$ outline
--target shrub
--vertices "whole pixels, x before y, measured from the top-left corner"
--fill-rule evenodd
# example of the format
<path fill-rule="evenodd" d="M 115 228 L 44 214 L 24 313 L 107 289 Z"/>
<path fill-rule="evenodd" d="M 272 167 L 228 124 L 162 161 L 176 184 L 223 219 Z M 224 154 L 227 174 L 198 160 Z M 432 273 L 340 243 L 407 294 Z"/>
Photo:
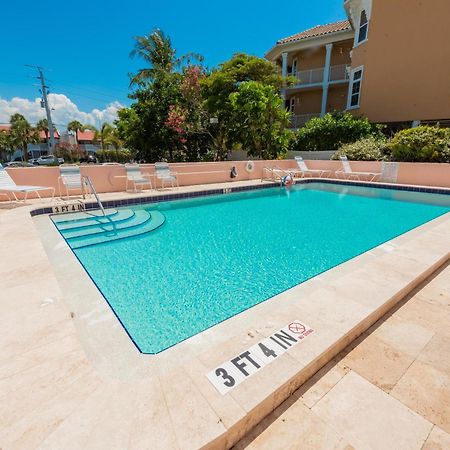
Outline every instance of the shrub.
<path fill-rule="evenodd" d="M 389 147 L 392 153 L 392 159 L 396 161 L 421 162 L 450 162 L 450 129 L 427 126 L 420 126 L 413 128 L 398 131 L 391 140 Z"/>
<path fill-rule="evenodd" d="M 343 144 L 339 149 L 332 157 L 332 159 L 339 159 L 340 156 L 345 155 L 351 160 L 362 161 L 377 161 L 389 159 L 390 153 L 389 149 L 387 147 L 386 139 L 382 139 L 371 136 L 371 137 L 361 139 L 353 143 Z"/>
<path fill-rule="evenodd" d="M 127 163 L 132 159 L 132 155 L 131 151 L 127 149 L 111 150 L 100 150 L 96 152 L 96 156 L 99 162 L 110 162 Z"/>
<path fill-rule="evenodd" d="M 305 126 L 299 129 L 293 145 L 292 150 L 303 151 L 313 151 L 336 150 L 343 144 L 354 142 L 362 138 L 372 136 L 381 138 L 383 126 L 378 124 L 371 123 L 367 118 L 356 118 L 349 113 L 329 113 L 320 118 L 313 118 L 306 123 Z"/>

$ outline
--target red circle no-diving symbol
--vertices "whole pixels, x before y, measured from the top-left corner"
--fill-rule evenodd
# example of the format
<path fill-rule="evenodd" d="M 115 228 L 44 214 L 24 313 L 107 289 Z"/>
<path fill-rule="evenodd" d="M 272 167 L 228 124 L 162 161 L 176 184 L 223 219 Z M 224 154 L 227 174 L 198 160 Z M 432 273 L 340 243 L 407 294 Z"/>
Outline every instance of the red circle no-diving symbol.
<path fill-rule="evenodd" d="M 300 323 L 298 322 L 293 322 L 288 325 L 289 330 L 296 334 L 300 335 L 304 333 L 306 331 L 306 327 Z"/>

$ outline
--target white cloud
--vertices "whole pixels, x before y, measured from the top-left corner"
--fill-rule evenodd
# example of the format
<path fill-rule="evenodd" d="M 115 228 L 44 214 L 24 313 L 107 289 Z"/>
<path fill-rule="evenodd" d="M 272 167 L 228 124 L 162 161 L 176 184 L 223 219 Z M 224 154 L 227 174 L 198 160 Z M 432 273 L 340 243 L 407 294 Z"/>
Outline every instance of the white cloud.
<path fill-rule="evenodd" d="M 52 113 L 53 122 L 62 128 L 72 120 L 77 120 L 85 124 L 90 124 L 99 127 L 102 123 L 107 122 L 111 123 L 117 118 L 117 111 L 123 107 L 118 101 L 114 101 L 101 110 L 96 108 L 88 112 L 80 111 L 77 105 L 73 102 L 65 94 L 57 94 L 51 93 L 48 97 L 50 106 L 53 108 Z M 33 101 L 23 98 L 15 97 L 10 100 L 0 98 L 0 123 L 8 123 L 11 115 L 17 113 L 23 114 L 29 122 L 34 123 L 45 117 L 45 111 L 41 106 L 39 97 Z"/>

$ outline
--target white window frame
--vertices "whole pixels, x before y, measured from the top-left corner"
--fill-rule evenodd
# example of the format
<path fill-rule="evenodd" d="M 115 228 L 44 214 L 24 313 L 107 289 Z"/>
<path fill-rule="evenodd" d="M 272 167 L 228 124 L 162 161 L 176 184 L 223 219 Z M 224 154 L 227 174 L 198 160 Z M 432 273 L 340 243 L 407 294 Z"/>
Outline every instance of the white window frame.
<path fill-rule="evenodd" d="M 364 66 L 360 66 L 351 70 L 349 80 L 348 96 L 347 101 L 347 110 L 357 109 L 360 108 L 360 104 L 362 89 L 362 85 L 364 74 Z M 355 83 L 354 77 L 355 73 L 359 71 L 361 71 L 361 77 L 358 81 L 360 82 L 360 88 L 358 94 L 358 104 L 356 105 L 351 106 L 351 102 L 353 87 L 354 81 Z"/>
<path fill-rule="evenodd" d="M 355 31 L 354 46 L 354 48 L 359 46 L 368 41 L 369 25 L 370 20 L 367 9 L 363 8 L 360 12 L 359 14 L 358 21 L 358 25 Z M 365 12 L 367 20 L 367 27 L 366 36 L 364 40 L 359 41 L 359 36 L 361 28 L 361 16 L 363 12 Z"/>

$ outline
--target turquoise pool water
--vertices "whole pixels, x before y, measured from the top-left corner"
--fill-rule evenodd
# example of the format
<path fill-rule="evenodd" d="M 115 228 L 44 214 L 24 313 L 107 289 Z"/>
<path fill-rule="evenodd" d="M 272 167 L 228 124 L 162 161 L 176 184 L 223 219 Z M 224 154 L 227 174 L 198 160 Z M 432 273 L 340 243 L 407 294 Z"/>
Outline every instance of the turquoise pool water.
<path fill-rule="evenodd" d="M 74 249 L 76 255 L 105 297 L 137 346 L 143 353 L 157 353 L 248 308 L 430 220 L 450 211 L 449 196 L 315 183 L 294 187 L 289 193 L 283 187 L 138 206 L 134 210 L 160 211 L 165 217 L 165 224 L 145 235 Z"/>

